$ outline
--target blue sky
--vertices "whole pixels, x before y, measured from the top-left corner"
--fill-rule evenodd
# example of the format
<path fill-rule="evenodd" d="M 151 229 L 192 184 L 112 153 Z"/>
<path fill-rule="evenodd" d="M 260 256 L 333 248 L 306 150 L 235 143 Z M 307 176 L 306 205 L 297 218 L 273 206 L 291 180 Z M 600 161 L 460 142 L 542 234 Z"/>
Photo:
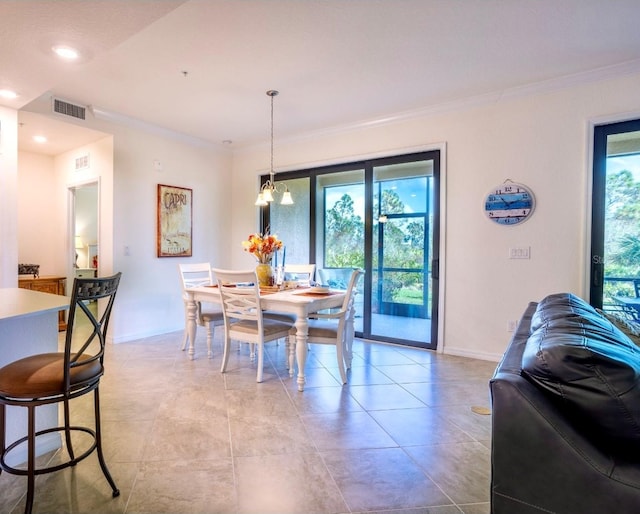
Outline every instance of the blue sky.
<path fill-rule="evenodd" d="M 425 197 L 424 190 L 415 190 L 416 182 L 421 180 L 410 180 L 399 180 L 385 181 L 385 186 L 396 191 L 405 205 L 405 212 L 424 212 L 425 206 Z M 328 188 L 326 200 L 328 209 L 332 208 L 335 203 L 341 198 L 343 194 L 349 193 L 354 202 L 354 208 L 355 212 L 364 218 L 364 188 L 363 184 L 354 184 L 345 186 Z M 424 181 L 420 187 L 424 188 Z M 422 181 L 426 180 L 423 176 Z"/>
<path fill-rule="evenodd" d="M 614 157 L 609 157 L 607 160 L 607 172 L 614 172 L 626 169 L 631 171 L 636 181 L 640 182 L 640 155 L 634 154 L 634 155 Z"/>

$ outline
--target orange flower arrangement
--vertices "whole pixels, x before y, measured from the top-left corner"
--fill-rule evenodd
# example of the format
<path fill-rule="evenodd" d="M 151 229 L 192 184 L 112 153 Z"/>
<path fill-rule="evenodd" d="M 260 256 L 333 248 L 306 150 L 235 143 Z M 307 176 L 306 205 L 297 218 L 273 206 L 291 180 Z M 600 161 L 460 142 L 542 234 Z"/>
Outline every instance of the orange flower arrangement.
<path fill-rule="evenodd" d="M 247 240 L 242 242 L 243 249 L 255 256 L 259 263 L 265 264 L 269 264 L 271 261 L 274 253 L 282 248 L 283 244 L 274 233 L 273 235 L 267 233 L 263 235 L 258 233 L 256 234 L 250 234 Z"/>

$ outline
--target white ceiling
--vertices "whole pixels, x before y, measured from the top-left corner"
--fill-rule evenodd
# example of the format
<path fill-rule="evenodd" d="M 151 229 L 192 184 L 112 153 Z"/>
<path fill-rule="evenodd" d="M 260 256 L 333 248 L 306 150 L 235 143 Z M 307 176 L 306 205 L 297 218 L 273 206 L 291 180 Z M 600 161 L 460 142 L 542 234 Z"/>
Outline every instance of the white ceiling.
<path fill-rule="evenodd" d="M 45 101 L 52 95 L 91 107 L 90 112 L 135 119 L 217 144 L 229 139 L 233 148 L 268 140 L 270 107 L 267 89 L 280 90 L 274 102 L 275 140 L 328 129 L 359 125 L 476 99 L 485 95 L 499 95 L 540 85 L 591 80 L 612 74 L 640 71 L 640 0 L 325 0 L 49 0 L 0 0 L 0 88 L 13 88 L 21 95 L 15 100 L 0 100 L 2 105 L 29 110 L 33 100 Z M 58 42 L 76 45 L 85 55 L 79 64 L 60 63 L 49 52 L 51 45 Z M 40 116 L 21 113 L 20 148 L 33 149 L 27 142 Z M 36 150 L 54 154 L 67 149 L 60 133 L 59 142 Z"/>

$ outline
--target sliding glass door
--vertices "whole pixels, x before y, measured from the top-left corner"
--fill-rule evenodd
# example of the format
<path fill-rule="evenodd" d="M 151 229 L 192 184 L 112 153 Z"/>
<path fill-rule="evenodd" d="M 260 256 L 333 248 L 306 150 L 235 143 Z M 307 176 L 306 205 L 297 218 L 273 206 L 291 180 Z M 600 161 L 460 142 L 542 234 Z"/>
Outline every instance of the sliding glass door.
<path fill-rule="evenodd" d="M 593 175 L 590 300 L 592 305 L 610 311 L 617 312 L 633 321 L 640 322 L 640 131 L 640 119 L 594 127 L 594 162 Z"/>
<path fill-rule="evenodd" d="M 433 251 L 433 160 L 421 160 L 413 162 L 374 166 L 373 171 L 374 211 L 373 224 L 372 281 L 370 337 L 390 340 L 403 339 L 431 347 L 432 305 L 431 263 Z"/>
<path fill-rule="evenodd" d="M 353 268 L 366 269 L 366 245 L 365 241 L 366 227 L 365 223 L 366 213 L 365 172 L 362 167 L 321 174 L 316 177 L 316 204 L 315 217 L 317 240 L 315 259 L 317 267 L 316 280 L 321 284 L 340 289 L 346 288 Z M 355 331 L 361 335 L 365 329 L 363 323 L 366 315 L 364 306 L 366 279 L 359 282 L 354 303 L 356 311 L 355 318 Z"/>
<path fill-rule="evenodd" d="M 337 288 L 346 287 L 352 268 L 363 268 L 366 273 L 358 288 L 356 299 L 356 332 L 360 337 L 428 348 L 436 348 L 438 279 L 438 196 L 439 152 L 435 151 L 277 175 L 278 180 L 286 183 L 294 198 L 294 206 L 271 205 L 264 213 L 263 225 L 279 235 L 287 244 L 287 263 L 316 263 L 316 281 Z"/>

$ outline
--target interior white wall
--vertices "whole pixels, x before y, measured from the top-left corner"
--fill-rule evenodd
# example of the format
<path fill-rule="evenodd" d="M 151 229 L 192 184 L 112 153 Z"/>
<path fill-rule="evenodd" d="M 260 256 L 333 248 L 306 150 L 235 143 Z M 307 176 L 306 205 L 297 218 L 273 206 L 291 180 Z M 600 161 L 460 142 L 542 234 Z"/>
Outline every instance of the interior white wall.
<path fill-rule="evenodd" d="M 444 142 L 447 146 L 446 237 L 447 273 L 440 279 L 444 289 L 442 351 L 496 360 L 501 356 L 511 334 L 507 333 L 507 321 L 518 319 L 528 302 L 557 291 L 570 291 L 585 296 L 589 177 L 589 124 L 591 120 L 624 118 L 640 104 L 640 76 L 629 76 L 525 96 L 507 96 L 492 102 L 343 131 L 329 131 L 290 141 L 275 140 L 275 170 L 355 160 L 364 155 L 405 151 L 412 148 Z M 183 261 L 194 262 L 206 260 L 221 266 L 252 267 L 255 261 L 241 249 L 240 242 L 257 227 L 257 210 L 253 207 L 259 174 L 265 172 L 269 161 L 269 145 L 237 150 L 233 157 L 223 149 L 194 145 L 147 131 L 95 120 L 90 127 L 114 134 L 113 151 L 114 183 L 101 188 L 106 206 L 101 213 L 107 233 L 101 241 L 101 265 L 124 273 L 113 322 L 115 342 L 182 329 L 183 322 L 176 263 Z M 194 256 L 190 258 L 155 258 L 156 187 L 159 182 L 194 189 Z M 481 203 L 488 190 L 508 177 L 532 186 L 537 199 L 537 211 L 529 221 L 516 227 L 500 227 L 485 220 Z M 17 200 L 7 196 L 0 209 L 1 285 L 15 285 L 18 249 L 17 226 Z M 3 191 L 17 191 L 17 119 L 15 111 L 0 107 L 0 178 Z M 531 246 L 531 260 L 508 260 L 509 247 Z M 162 171 L 154 170 L 153 160 L 161 161 Z M 130 247 L 130 256 L 124 257 L 124 246 Z"/>
<path fill-rule="evenodd" d="M 18 281 L 17 271 L 18 259 L 18 241 L 17 237 L 18 225 L 18 182 L 17 178 L 18 166 L 18 139 L 17 110 L 0 106 L 0 191 L 4 198 L 0 205 L 0 287 L 17 287 Z"/>
<path fill-rule="evenodd" d="M 184 329 L 184 312 L 178 268 L 179 263 L 209 262 L 217 266 L 228 266 L 230 262 L 228 244 L 230 237 L 229 215 L 232 203 L 229 188 L 231 168 L 231 153 L 219 147 L 193 145 L 177 140 L 138 130 L 114 125 L 112 129 L 115 136 L 113 238 L 113 269 L 124 272 L 114 313 L 114 342 L 123 341 Z M 193 224 L 192 257 L 157 258 L 156 253 L 157 184 L 163 184 L 193 189 Z M 155 168 L 154 162 L 158 160 L 161 170 Z"/>
<path fill-rule="evenodd" d="M 519 318 L 528 303 L 558 291 L 568 291 L 584 297 L 587 291 L 585 281 L 587 221 L 590 214 L 587 193 L 590 181 L 588 127 L 591 119 L 637 110 L 640 100 L 640 75 L 628 75 L 619 78 L 525 95 L 508 95 L 464 108 L 460 107 L 382 124 L 373 124 L 350 130 L 321 133 L 302 139 L 275 142 L 275 171 L 339 162 L 349 162 L 364 155 L 385 152 L 404 153 L 407 148 L 444 142 L 447 146 L 446 187 L 446 274 L 440 276 L 445 298 L 442 307 L 443 336 L 438 348 L 446 353 L 496 360 L 500 358 L 509 340 L 508 322 Z M 233 164 L 232 259 L 238 265 L 251 262 L 240 246 L 243 237 L 257 227 L 257 210 L 253 207 L 259 175 L 269 161 L 269 148 L 265 146 L 237 150 Z M 523 224 L 509 227 L 499 226 L 485 218 L 482 207 L 485 193 L 508 178 L 527 184 L 535 192 L 537 208 L 532 218 Z M 531 260 L 509 260 L 509 247 L 531 247 Z"/>
<path fill-rule="evenodd" d="M 113 202 L 113 164 L 114 144 L 113 137 L 109 135 L 99 140 L 55 156 L 54 165 L 56 178 L 57 224 L 57 246 L 51 253 L 51 258 L 57 259 L 70 285 L 75 277 L 74 258 L 74 242 L 71 237 L 75 231 L 71 189 L 91 183 L 98 183 L 97 211 L 100 225 L 97 234 L 100 245 L 100 253 L 104 252 L 106 259 L 100 261 L 99 275 L 106 276 L 113 272 L 112 259 L 108 258 L 113 252 L 111 243 Z M 89 167 L 76 170 L 75 165 L 77 159 L 89 154 Z M 104 242 L 100 236 L 104 234 Z"/>
<path fill-rule="evenodd" d="M 65 235 L 58 225 L 55 213 L 60 202 L 58 195 L 54 193 L 56 181 L 54 169 L 54 158 L 48 155 L 25 152 L 18 152 L 18 199 L 18 262 L 25 264 L 39 264 L 40 276 L 55 275 L 65 276 L 66 272 L 65 267 L 58 267 L 54 257 L 57 240 Z"/>
<path fill-rule="evenodd" d="M 70 186 L 85 183 L 100 177 L 100 196 L 99 273 L 103 276 L 119 271 L 123 274 L 110 325 L 110 340 L 116 343 L 158 334 L 181 330 L 184 326 L 184 312 L 177 266 L 179 262 L 208 262 L 220 266 L 229 266 L 230 258 L 229 252 L 231 197 L 229 190 L 231 167 L 231 152 L 222 146 L 210 145 L 146 126 L 127 125 L 105 119 L 89 118 L 83 125 L 111 135 L 95 143 L 55 157 L 56 196 L 59 201 L 58 220 L 64 218 L 57 230 L 66 232 L 59 236 L 61 247 L 54 252 L 65 262 L 72 243 L 67 240 L 70 220 L 68 190 Z M 157 183 L 191 188 L 193 192 L 193 256 L 189 258 L 157 258 L 156 253 L 156 199 Z M 89 151 L 91 169 L 74 172 L 75 159 Z M 30 110 L 50 116 L 48 101 L 30 104 Z M 73 269 L 69 269 L 68 276 L 73 277 Z M 155 161 L 160 163 L 160 170 L 156 169 Z"/>

